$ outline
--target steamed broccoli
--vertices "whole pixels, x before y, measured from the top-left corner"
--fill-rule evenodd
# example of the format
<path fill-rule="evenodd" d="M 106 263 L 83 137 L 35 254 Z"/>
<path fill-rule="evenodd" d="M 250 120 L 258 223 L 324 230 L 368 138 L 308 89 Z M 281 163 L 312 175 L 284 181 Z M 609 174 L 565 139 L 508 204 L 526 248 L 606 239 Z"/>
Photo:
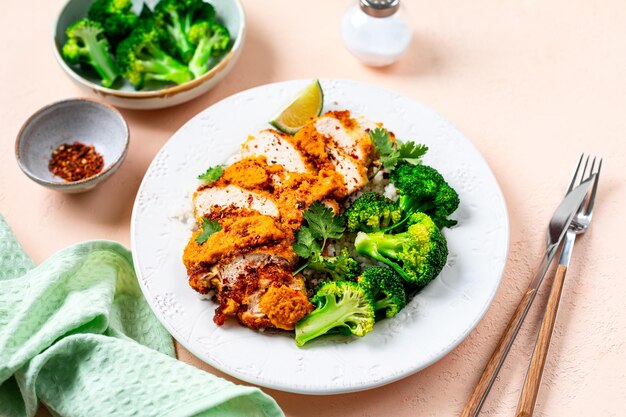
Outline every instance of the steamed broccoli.
<path fill-rule="evenodd" d="M 211 4 L 206 2 L 203 0 L 182 0 L 185 4 L 187 13 L 186 11 L 183 21 L 183 29 L 188 36 L 190 31 L 193 24 L 202 21 L 214 21 L 216 17 L 216 13 L 214 8 Z"/>
<path fill-rule="evenodd" d="M 407 215 L 417 212 L 422 212 L 428 214 L 438 227 L 449 227 L 455 225 L 457 221 L 446 218 L 458 208 L 459 198 L 455 190 L 449 186 L 440 173 L 434 168 L 424 165 L 414 165 L 401 161 L 390 174 L 390 180 L 398 190 L 400 196 L 398 203 L 403 212 Z"/>
<path fill-rule="evenodd" d="M 159 35 L 149 22 L 134 29 L 129 37 L 120 43 L 117 49 L 117 57 L 120 73 L 129 80 L 137 89 L 141 89 L 146 81 L 153 80 L 181 84 L 193 79 L 193 75 L 186 66 L 163 51 L 159 44 Z"/>
<path fill-rule="evenodd" d="M 328 333 L 337 331 L 358 336 L 363 336 L 372 330 L 375 320 L 375 315 L 372 297 L 367 288 L 350 281 L 330 281 L 321 285 L 311 300 L 316 305 L 316 309 L 295 325 L 296 345 L 301 346 L 311 340 Z"/>
<path fill-rule="evenodd" d="M 329 257 L 322 256 L 319 252 L 313 253 L 307 264 L 307 268 L 326 273 L 331 276 L 332 280 L 347 280 L 354 281 L 360 273 L 361 269 L 359 263 L 349 255 L 348 249 L 344 248 L 339 256 Z"/>
<path fill-rule="evenodd" d="M 110 53 L 110 47 L 109 43 L 104 35 L 104 29 L 99 23 L 86 19 L 82 19 L 69 26 L 66 32 L 67 36 L 67 40 L 62 49 L 62 54 L 65 60 L 70 64 L 87 64 L 94 68 L 99 75 L 103 86 L 110 87 L 118 76 L 118 72 L 114 60 Z"/>
<path fill-rule="evenodd" d="M 189 40 L 197 47 L 189 63 L 189 67 L 196 77 L 198 77 L 208 72 L 210 65 L 210 59 L 221 54 L 227 50 L 230 42 L 230 36 L 228 30 L 223 26 L 216 23 L 206 21 L 202 21 L 193 25 L 190 29 L 189 34 Z"/>
<path fill-rule="evenodd" d="M 191 27 L 198 21 L 208 21 L 213 19 L 215 15 L 215 11 L 211 5 L 201 0 L 161 0 L 155 8 L 154 13 L 155 23 L 161 32 L 167 33 L 167 36 L 162 36 L 162 39 L 171 53 L 178 55 L 181 60 L 185 63 L 189 62 L 194 54 L 195 46 L 189 39 Z"/>
<path fill-rule="evenodd" d="M 101 24 L 104 28 L 107 37 L 112 44 L 115 45 L 129 34 L 133 30 L 136 25 L 138 20 L 138 16 L 132 12 L 132 0 L 96 0 L 89 9 L 88 14 L 88 18 Z"/>
<path fill-rule="evenodd" d="M 378 232 L 367 234 L 359 231 L 355 241 L 355 248 L 358 253 L 369 256 L 392 267 L 408 284 L 422 287 L 426 285 L 439 274 L 446 262 L 448 251 L 445 238 L 439 229 L 430 217 L 423 213 L 414 213 L 408 220 L 408 228 L 406 232 L 393 235 L 382 232 Z"/>
<path fill-rule="evenodd" d="M 396 203 L 382 195 L 374 192 L 366 192 L 361 195 L 344 213 L 347 229 L 352 232 L 358 231 L 371 232 L 383 230 L 396 223 L 402 218 L 402 211 Z"/>
<path fill-rule="evenodd" d="M 365 270 L 357 279 L 358 284 L 367 288 L 373 296 L 375 312 L 382 312 L 384 317 L 390 318 L 396 315 L 406 304 L 406 295 L 401 277 L 397 273 L 390 269 L 385 267 L 373 266 Z"/>

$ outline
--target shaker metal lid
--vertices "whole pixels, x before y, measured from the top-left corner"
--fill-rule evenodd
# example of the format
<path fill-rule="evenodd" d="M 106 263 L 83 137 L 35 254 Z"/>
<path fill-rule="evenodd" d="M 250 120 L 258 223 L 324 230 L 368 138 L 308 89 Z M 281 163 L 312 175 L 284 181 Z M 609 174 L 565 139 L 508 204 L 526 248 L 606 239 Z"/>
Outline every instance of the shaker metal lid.
<path fill-rule="evenodd" d="M 367 14 L 373 17 L 387 17 L 393 15 L 399 8 L 400 0 L 360 0 L 359 3 L 361 9 Z"/>

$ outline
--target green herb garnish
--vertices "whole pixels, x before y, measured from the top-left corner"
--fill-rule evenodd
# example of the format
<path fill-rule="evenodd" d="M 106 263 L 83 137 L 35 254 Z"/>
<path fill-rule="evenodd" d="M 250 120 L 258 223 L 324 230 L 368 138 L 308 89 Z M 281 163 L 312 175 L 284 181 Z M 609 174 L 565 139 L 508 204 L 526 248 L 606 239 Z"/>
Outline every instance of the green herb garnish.
<path fill-rule="evenodd" d="M 294 276 L 308 266 L 311 261 L 310 258 L 320 257 L 322 251 L 326 245 L 328 239 L 340 239 L 345 230 L 345 220 L 339 216 L 335 216 L 332 210 L 319 202 L 315 202 L 302 214 L 308 226 L 302 226 L 296 235 L 296 241 L 292 246 L 296 254 L 305 259 L 310 259 L 294 272 Z M 321 245 L 318 240 L 322 240 Z"/>
<path fill-rule="evenodd" d="M 213 167 L 209 167 L 204 173 L 199 175 L 198 179 L 205 181 L 206 184 L 210 184 L 218 180 L 223 174 L 223 165 L 218 165 Z"/>
<path fill-rule="evenodd" d="M 383 128 L 377 128 L 369 132 L 370 138 L 379 156 L 382 167 L 389 170 L 393 170 L 401 160 L 413 165 L 417 165 L 421 163 L 421 158 L 425 155 L 428 150 L 427 146 L 410 141 L 405 143 L 399 140 L 392 141 L 389 132 Z M 379 169 L 374 175 L 378 173 Z"/>
<path fill-rule="evenodd" d="M 198 244 L 202 244 L 206 242 L 210 237 L 212 235 L 217 232 L 223 229 L 217 221 L 213 221 L 203 218 L 201 227 L 203 231 L 195 239 Z"/>

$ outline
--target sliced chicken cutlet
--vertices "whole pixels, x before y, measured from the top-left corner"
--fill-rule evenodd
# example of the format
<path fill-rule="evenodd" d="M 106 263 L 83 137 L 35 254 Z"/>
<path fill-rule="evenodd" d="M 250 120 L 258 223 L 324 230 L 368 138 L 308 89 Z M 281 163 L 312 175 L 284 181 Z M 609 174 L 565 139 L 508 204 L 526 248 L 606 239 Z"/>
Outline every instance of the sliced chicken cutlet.
<path fill-rule="evenodd" d="M 292 142 L 292 136 L 271 129 L 267 129 L 254 136 L 249 136 L 242 146 L 241 157 L 264 156 L 268 165 L 281 165 L 287 172 L 304 173 L 308 171 L 305 160 Z"/>
<path fill-rule="evenodd" d="M 335 170 L 342 177 L 345 190 L 340 197 L 344 197 L 360 189 L 368 182 L 367 175 L 367 168 L 371 162 L 374 149 L 368 134 L 358 123 L 355 119 L 350 118 L 350 112 L 345 111 L 341 112 L 329 112 L 314 121 L 297 132 L 294 139 L 300 150 L 311 160 L 310 164 Z"/>
<path fill-rule="evenodd" d="M 236 316 L 242 324 L 255 329 L 272 327 L 288 330 L 292 330 L 297 322 L 313 310 L 313 305 L 309 302 L 303 279 L 294 277 L 291 272 L 296 255 L 283 245 L 276 245 L 262 248 L 250 253 L 239 255 L 227 261 L 220 262 L 197 277 L 197 284 L 215 292 L 215 298 L 219 305 L 215 311 L 214 322 L 219 325 L 223 324 L 228 316 Z"/>
<path fill-rule="evenodd" d="M 273 328 L 292 330 L 298 322 L 315 308 L 308 299 L 303 275 L 292 276 L 298 258 L 291 246 L 294 240 L 294 231 L 300 228 L 306 208 L 315 201 L 321 201 L 337 213 L 339 209 L 338 200 L 362 188 L 367 182 L 367 169 L 372 160 L 374 149 L 367 132 L 376 125 L 352 119 L 349 112 L 329 112 L 303 128 L 294 137 L 268 129 L 248 138 L 242 146 L 241 154 L 234 158 L 220 179 L 212 184 L 200 187 L 194 196 L 194 208 L 198 219 L 205 218 L 218 221 L 222 228 L 201 245 L 195 239 L 202 231 L 198 230 L 192 236 L 185 250 L 183 258 L 188 273 L 190 285 L 200 293 L 214 292 L 218 306 L 214 318 L 215 323 L 222 325 L 228 316 L 236 317 L 243 325 L 254 329 Z"/>
<path fill-rule="evenodd" d="M 317 132 L 330 138 L 333 146 L 355 159 L 362 164 L 366 166 L 371 162 L 374 150 L 374 148 L 367 132 L 356 119 L 351 119 L 349 111 L 335 111 L 329 112 L 315 120 L 313 124 Z"/>
<path fill-rule="evenodd" d="M 291 230 L 283 226 L 273 217 L 262 215 L 251 215 L 253 216 L 227 218 L 219 221 L 221 229 L 210 236 L 205 242 L 199 243 L 196 238 L 202 233 L 202 229 L 195 231 L 192 235 L 183 253 L 183 261 L 186 267 L 190 280 L 196 274 L 203 269 L 207 270 L 215 264 L 221 261 L 225 261 L 237 255 L 250 252 L 260 247 L 275 245 L 279 243 L 290 245 L 293 241 L 293 234 Z"/>
<path fill-rule="evenodd" d="M 303 281 L 293 277 L 292 271 L 297 258 L 291 246 L 293 242 L 293 232 L 288 228 L 280 224 L 277 219 L 243 210 L 237 215 L 237 211 L 225 210 L 220 213 L 214 211 L 213 218 L 218 218 L 222 229 L 211 235 L 207 241 L 199 244 L 195 239 L 202 231 L 198 230 L 192 236 L 183 254 L 183 261 L 187 269 L 190 286 L 201 293 L 215 292 L 215 297 L 219 305 L 213 320 L 218 324 L 223 324 L 227 316 L 234 316 L 245 325 L 252 328 L 263 328 L 272 327 L 292 330 L 295 324 L 314 308 L 308 300 Z M 272 301 L 272 306 L 268 305 L 269 296 Z M 225 217 L 221 217 L 222 213 L 227 213 Z"/>
<path fill-rule="evenodd" d="M 241 323 L 251 328 L 278 328 L 288 330 L 292 330 L 297 322 L 313 310 L 313 305 L 309 302 L 303 279 L 292 275 L 292 264 L 287 260 L 264 249 L 257 252 L 236 258 L 221 269 L 222 289 L 216 294 L 219 305 L 214 319 L 217 324 L 223 323 L 227 316 L 236 316 Z"/>
<path fill-rule="evenodd" d="M 193 199 L 194 211 L 197 218 L 201 218 L 209 214 L 216 209 L 232 207 L 233 208 L 253 210 L 263 215 L 274 217 L 279 217 L 279 211 L 277 205 L 272 199 L 270 194 L 258 191 L 253 191 L 247 190 L 235 185 L 230 184 L 223 186 L 212 186 L 201 188 L 194 193 Z"/>

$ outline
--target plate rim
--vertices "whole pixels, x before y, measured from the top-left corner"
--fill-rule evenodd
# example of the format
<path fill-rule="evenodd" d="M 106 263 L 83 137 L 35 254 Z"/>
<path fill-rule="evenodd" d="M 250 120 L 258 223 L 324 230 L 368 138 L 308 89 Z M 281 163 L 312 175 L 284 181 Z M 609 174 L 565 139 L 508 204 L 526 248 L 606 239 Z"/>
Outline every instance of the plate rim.
<path fill-rule="evenodd" d="M 136 194 L 132 209 L 130 230 L 131 236 L 131 248 L 133 255 L 133 262 L 141 290 L 152 311 L 173 338 L 201 361 L 225 374 L 247 383 L 284 392 L 308 395 L 332 395 L 363 391 L 376 388 L 393 383 L 417 373 L 432 365 L 442 359 L 458 346 L 477 326 L 484 317 L 491 305 L 502 283 L 505 269 L 509 259 L 510 241 L 510 223 L 509 212 L 505 197 L 499 182 L 487 160 L 471 140 L 447 118 L 437 111 L 412 97 L 382 86 L 354 80 L 337 78 L 319 78 L 320 82 L 350 83 L 365 88 L 371 88 L 379 90 L 409 99 L 437 116 L 463 137 L 470 144 L 484 164 L 486 173 L 495 185 L 495 191 L 501 204 L 504 222 L 505 245 L 503 261 L 497 273 L 498 279 L 480 312 L 467 328 L 437 354 L 421 365 L 399 373 L 356 386 L 307 388 L 289 387 L 244 374 L 207 358 L 205 354 L 199 351 L 191 344 L 186 342 L 183 336 L 166 320 L 161 316 L 161 312 L 153 304 L 153 300 L 145 295 L 152 293 L 145 286 L 141 276 L 140 262 L 137 256 L 135 225 L 141 195 L 144 189 L 149 172 L 169 143 L 195 119 L 209 109 L 227 100 L 233 100 L 237 97 L 267 88 L 296 83 L 310 82 L 310 78 L 301 78 L 262 84 L 236 93 L 223 98 L 208 106 L 193 115 L 174 132 L 170 136 L 155 155 L 146 170 Z"/>

